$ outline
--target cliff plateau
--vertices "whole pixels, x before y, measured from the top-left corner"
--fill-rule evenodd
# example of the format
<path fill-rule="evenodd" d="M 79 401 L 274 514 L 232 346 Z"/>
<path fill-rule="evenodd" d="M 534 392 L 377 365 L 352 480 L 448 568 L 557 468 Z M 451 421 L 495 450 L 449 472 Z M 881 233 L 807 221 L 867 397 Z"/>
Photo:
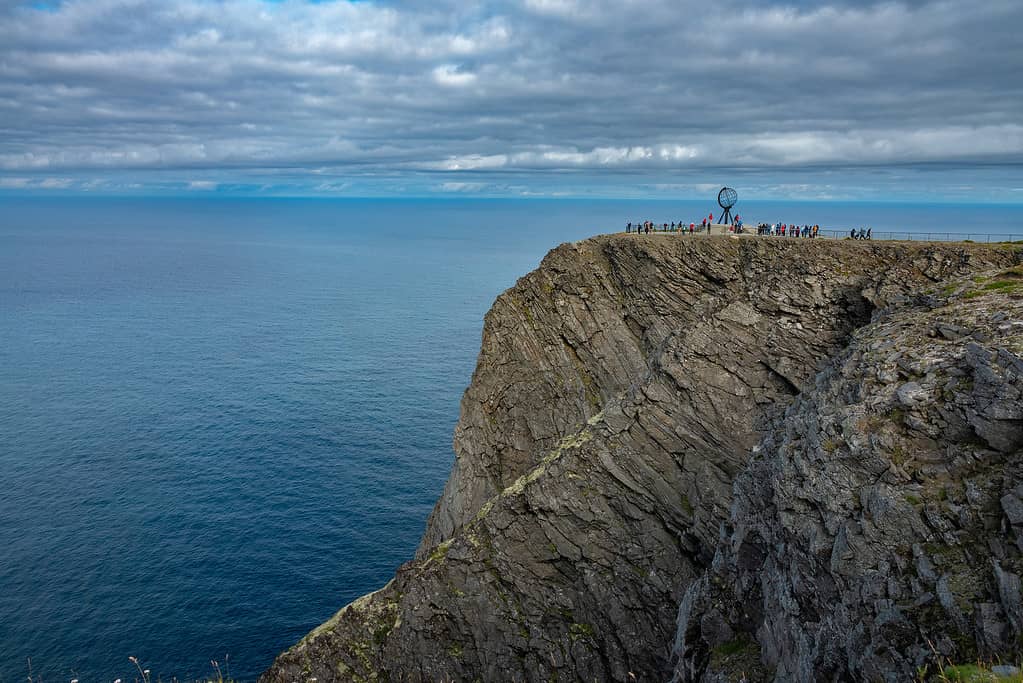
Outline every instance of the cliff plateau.
<path fill-rule="evenodd" d="M 485 319 L 482 347 L 455 436 L 456 463 L 416 555 L 384 588 L 353 602 L 278 658 L 262 681 L 615 680 L 906 680 L 937 657 L 1016 656 L 1023 626 L 1020 585 L 1023 521 L 1023 476 L 1019 467 L 1023 432 L 1023 273 L 1017 266 L 1023 255 L 1010 245 L 922 244 L 618 235 L 561 246 L 497 300 Z"/>

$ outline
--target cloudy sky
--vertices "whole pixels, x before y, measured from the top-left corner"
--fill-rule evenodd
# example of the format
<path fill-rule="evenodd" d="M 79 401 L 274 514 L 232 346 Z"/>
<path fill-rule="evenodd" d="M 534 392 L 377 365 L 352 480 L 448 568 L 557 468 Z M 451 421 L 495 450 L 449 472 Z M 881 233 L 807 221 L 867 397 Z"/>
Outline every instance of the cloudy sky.
<path fill-rule="evenodd" d="M 0 0 L 0 192 L 130 192 L 353 195 L 436 194 L 686 197 L 727 182 L 762 197 L 978 199 L 1023 202 L 1023 3 L 1019 0 L 787 3 L 728 0 L 433 0 L 426 2 L 267 0 Z"/>

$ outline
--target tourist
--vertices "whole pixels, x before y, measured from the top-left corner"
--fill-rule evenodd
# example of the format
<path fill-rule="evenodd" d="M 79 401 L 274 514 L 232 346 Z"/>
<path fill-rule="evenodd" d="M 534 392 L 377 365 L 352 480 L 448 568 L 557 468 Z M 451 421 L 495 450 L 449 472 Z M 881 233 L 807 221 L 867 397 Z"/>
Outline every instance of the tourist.
<path fill-rule="evenodd" d="M 866 235 L 866 239 L 869 240 L 871 239 L 872 235 L 872 228 L 870 228 L 868 227 Z"/>

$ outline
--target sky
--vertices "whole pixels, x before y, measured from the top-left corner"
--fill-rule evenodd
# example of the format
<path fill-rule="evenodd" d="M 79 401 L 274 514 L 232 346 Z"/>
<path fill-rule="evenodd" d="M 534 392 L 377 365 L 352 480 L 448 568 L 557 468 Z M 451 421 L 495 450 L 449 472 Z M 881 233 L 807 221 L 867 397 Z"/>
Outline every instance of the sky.
<path fill-rule="evenodd" d="M 725 183 L 761 199 L 889 199 L 1023 203 L 1023 2 L 1016 0 L 809 3 L 684 0 L 333 1 L 287 0 L 0 0 L 0 193 L 118 193 L 358 196 L 547 196 L 678 198 L 707 196 Z"/>

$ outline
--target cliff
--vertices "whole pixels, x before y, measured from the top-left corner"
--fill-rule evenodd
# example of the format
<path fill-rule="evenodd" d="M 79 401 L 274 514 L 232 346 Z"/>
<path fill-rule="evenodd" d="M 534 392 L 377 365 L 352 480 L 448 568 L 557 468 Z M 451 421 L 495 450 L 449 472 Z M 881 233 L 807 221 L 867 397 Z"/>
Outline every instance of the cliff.
<path fill-rule="evenodd" d="M 1019 639 L 1023 618 L 1019 598 L 1023 491 L 1016 473 L 1023 430 L 1020 377 L 1023 336 L 1015 266 L 1022 256 L 1011 247 L 620 235 L 561 246 L 497 300 L 485 320 L 482 348 L 455 435 L 456 463 L 417 554 L 383 589 L 353 602 L 277 659 L 262 681 L 333 680 L 732 680 L 742 674 L 779 680 L 856 677 L 904 680 L 939 652 L 954 657 L 1008 653 Z"/>

